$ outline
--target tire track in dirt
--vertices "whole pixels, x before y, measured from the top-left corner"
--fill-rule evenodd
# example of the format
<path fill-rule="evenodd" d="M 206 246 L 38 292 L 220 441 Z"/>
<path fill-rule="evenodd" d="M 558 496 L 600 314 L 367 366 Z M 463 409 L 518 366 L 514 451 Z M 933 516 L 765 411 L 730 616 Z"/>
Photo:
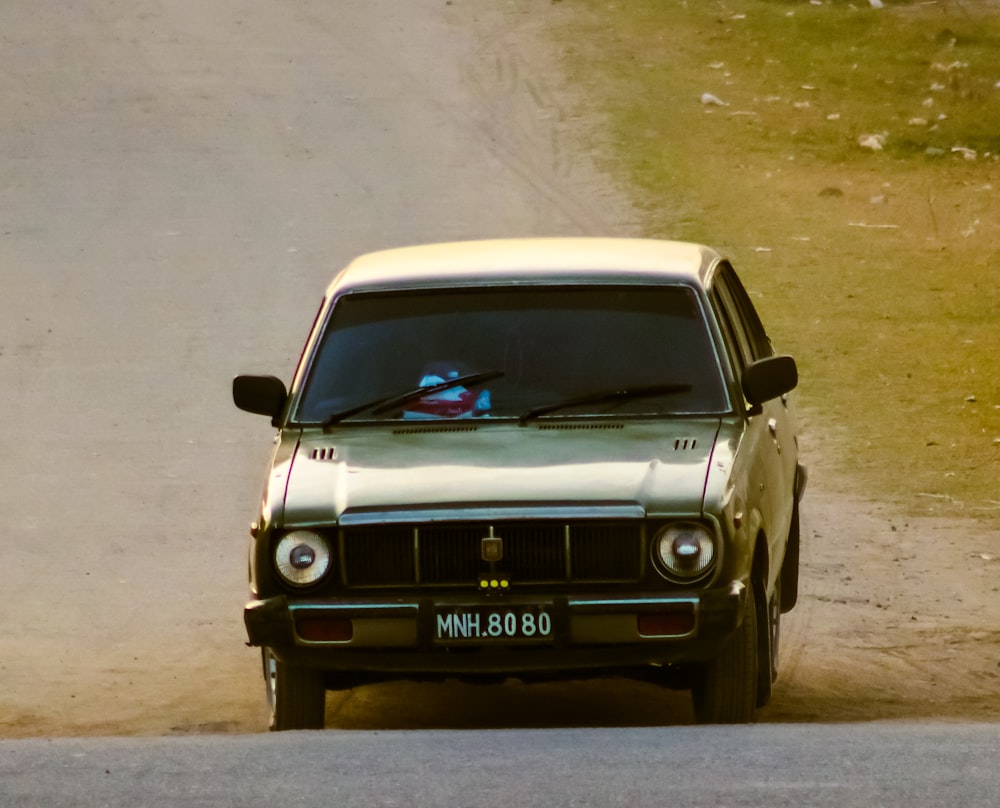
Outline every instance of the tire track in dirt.
<path fill-rule="evenodd" d="M 558 56 L 535 13 L 515 6 L 478 13 L 475 27 L 481 31 L 478 50 L 465 66 L 464 79 L 480 101 L 473 117 L 466 119 L 497 158 L 537 190 L 541 197 L 563 211 L 582 235 L 639 235 L 637 218 L 628 199 L 588 160 L 583 138 L 597 132 L 594 120 L 581 117 L 578 92 L 564 82 Z"/>

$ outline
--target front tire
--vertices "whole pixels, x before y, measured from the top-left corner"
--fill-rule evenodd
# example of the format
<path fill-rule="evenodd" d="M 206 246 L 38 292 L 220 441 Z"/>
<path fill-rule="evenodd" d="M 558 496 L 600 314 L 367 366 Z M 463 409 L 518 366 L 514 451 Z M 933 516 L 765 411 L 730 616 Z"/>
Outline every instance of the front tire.
<path fill-rule="evenodd" d="M 799 508 L 797 500 L 793 507 L 786 547 L 780 575 L 782 593 L 781 612 L 786 614 L 793 609 L 798 601 L 801 534 Z"/>
<path fill-rule="evenodd" d="M 772 695 L 773 685 L 778 677 L 778 661 L 780 637 L 780 621 L 782 610 L 782 583 L 779 575 L 775 583 L 774 593 L 769 602 L 766 597 L 763 580 L 759 584 L 761 588 L 757 595 L 757 604 L 764 604 L 758 611 L 758 682 L 756 707 L 761 708 L 768 704 Z"/>
<path fill-rule="evenodd" d="M 289 665 L 279 660 L 269 648 L 263 647 L 262 660 L 269 717 L 269 730 L 274 731 L 309 729 L 323 729 L 325 722 L 325 699 L 326 691 L 322 673 L 315 670 Z"/>
<path fill-rule="evenodd" d="M 691 689 L 696 723 L 701 724 L 725 724 L 750 723 L 754 721 L 758 696 L 758 648 L 756 594 L 752 581 L 746 590 L 742 623 L 718 656 L 703 666 L 702 677 Z"/>

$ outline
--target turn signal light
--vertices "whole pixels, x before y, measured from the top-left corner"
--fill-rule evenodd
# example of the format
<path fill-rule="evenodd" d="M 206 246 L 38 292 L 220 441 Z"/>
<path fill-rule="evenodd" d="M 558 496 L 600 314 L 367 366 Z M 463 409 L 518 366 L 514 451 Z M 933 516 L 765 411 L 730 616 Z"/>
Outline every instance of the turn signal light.
<path fill-rule="evenodd" d="M 296 618 L 295 622 L 297 635 L 302 639 L 309 642 L 347 642 L 353 638 L 353 625 L 350 619 L 316 616 L 301 616 Z"/>
<path fill-rule="evenodd" d="M 637 628 L 640 635 L 649 637 L 658 636 L 682 636 L 690 634 L 695 629 L 695 618 L 693 612 L 683 611 L 668 611 L 666 612 L 644 613 L 637 614 Z"/>

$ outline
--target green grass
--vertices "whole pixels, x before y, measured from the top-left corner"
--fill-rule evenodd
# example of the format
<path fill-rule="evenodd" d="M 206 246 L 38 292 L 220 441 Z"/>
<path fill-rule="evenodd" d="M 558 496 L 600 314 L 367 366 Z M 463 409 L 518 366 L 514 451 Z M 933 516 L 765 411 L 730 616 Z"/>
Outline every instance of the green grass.
<path fill-rule="evenodd" d="M 893 503 L 910 512 L 1000 518 L 1000 89 L 1000 7 L 974 2 L 890 3 L 879 11 L 857 2 L 653 0 L 566 0 L 558 5 L 553 34 L 572 83 L 586 88 L 588 119 L 602 122 L 588 133 L 600 163 L 636 202 L 649 235 L 707 242 L 728 252 L 750 288 L 779 348 L 796 354 L 802 379 L 799 396 L 807 449 L 829 473 L 824 483 Z M 880 135 L 881 151 L 859 145 L 864 135 Z M 701 103 L 704 92 L 716 96 L 724 105 Z"/>

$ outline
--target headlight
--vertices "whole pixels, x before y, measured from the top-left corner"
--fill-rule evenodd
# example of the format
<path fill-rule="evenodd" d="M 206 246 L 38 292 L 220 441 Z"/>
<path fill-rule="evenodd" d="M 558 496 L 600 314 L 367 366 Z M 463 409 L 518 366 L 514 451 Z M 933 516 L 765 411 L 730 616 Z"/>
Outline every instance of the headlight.
<path fill-rule="evenodd" d="M 716 559 L 715 544 L 712 533 L 704 526 L 696 523 L 676 523 L 668 526 L 658 533 L 653 544 L 653 551 L 661 571 L 671 579 L 689 582 L 704 576 L 710 571 Z"/>
<path fill-rule="evenodd" d="M 331 552 L 327 540 L 320 534 L 304 530 L 297 530 L 284 535 L 277 544 L 274 555 L 276 568 L 282 579 L 288 584 L 301 587 L 315 583 L 325 576 L 331 566 Z"/>

